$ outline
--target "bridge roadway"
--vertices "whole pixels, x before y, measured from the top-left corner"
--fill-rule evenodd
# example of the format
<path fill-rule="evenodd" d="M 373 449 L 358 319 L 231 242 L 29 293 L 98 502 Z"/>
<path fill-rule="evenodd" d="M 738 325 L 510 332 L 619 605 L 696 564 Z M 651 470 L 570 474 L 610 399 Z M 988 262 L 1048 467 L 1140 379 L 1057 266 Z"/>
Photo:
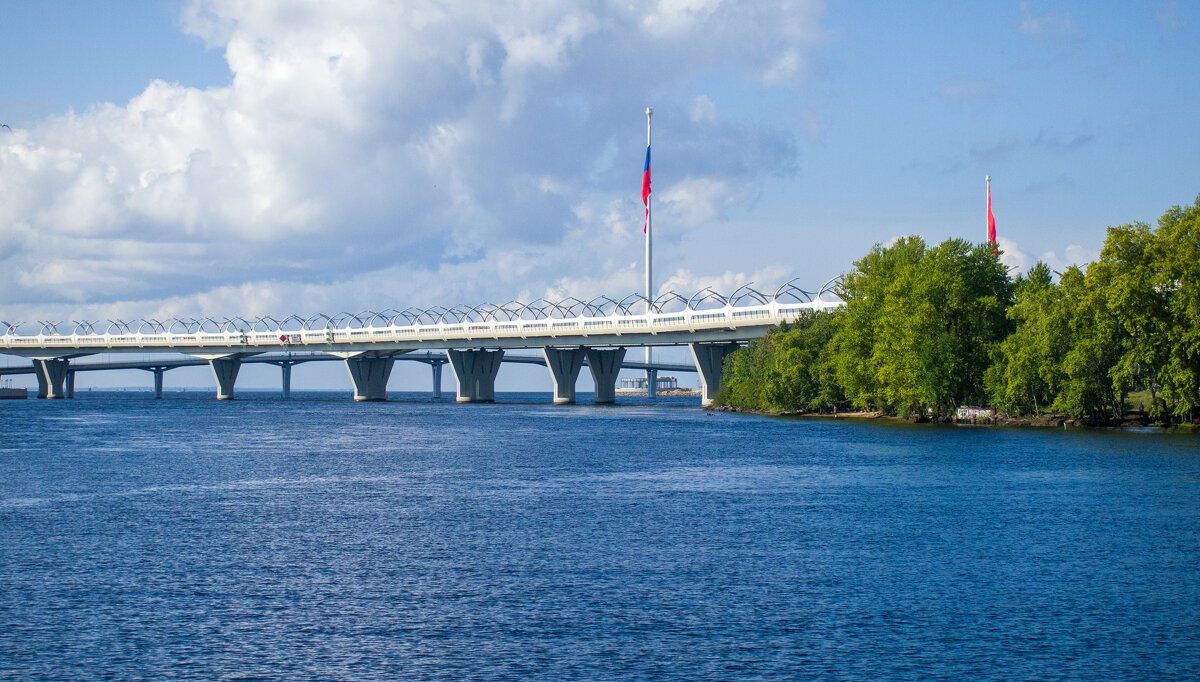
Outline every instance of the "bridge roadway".
<path fill-rule="evenodd" d="M 701 380 L 702 404 L 710 404 L 719 387 L 724 357 L 741 344 L 764 335 L 771 328 L 812 313 L 841 307 L 841 300 L 830 300 L 832 279 L 815 294 L 798 289 L 791 280 L 769 297 L 744 285 L 727 297 L 707 288 L 686 299 L 670 291 L 652 302 L 640 299 L 643 312 L 631 311 L 639 303 L 636 294 L 619 302 L 603 296 L 586 303 L 575 299 L 495 306 L 411 309 L 391 314 L 365 312 L 357 315 L 274 318 L 176 319 L 163 324 L 151 319 L 131 322 L 110 321 L 102 333 L 96 324 L 78 321 L 70 334 L 61 333 L 56 325 L 44 321 L 36 334 L 20 334 L 18 326 L 0 322 L 0 352 L 32 359 L 41 398 L 59 398 L 73 395 L 73 358 L 102 353 L 161 353 L 190 355 L 197 359 L 177 364 L 165 360 L 137 362 L 138 368 L 155 372 L 156 396 L 161 394 L 162 372 L 171 367 L 207 362 L 213 371 L 218 399 L 233 399 L 236 378 L 242 362 L 267 362 L 282 367 L 284 394 L 289 392 L 291 367 L 299 362 L 294 352 L 323 350 L 323 355 L 343 360 L 354 385 L 354 400 L 384 400 L 389 375 L 397 358 L 430 362 L 438 386 L 442 364 L 449 364 L 456 380 L 458 402 L 494 401 L 494 380 L 508 350 L 539 349 L 552 379 L 555 403 L 575 403 L 575 384 L 582 366 L 588 366 L 595 383 L 595 402 L 614 402 L 617 376 L 623 367 L 646 369 L 652 396 L 658 370 L 668 366 L 624 362 L 627 347 L 688 346 Z M 673 371 L 686 371 L 684 366 L 669 366 Z"/>

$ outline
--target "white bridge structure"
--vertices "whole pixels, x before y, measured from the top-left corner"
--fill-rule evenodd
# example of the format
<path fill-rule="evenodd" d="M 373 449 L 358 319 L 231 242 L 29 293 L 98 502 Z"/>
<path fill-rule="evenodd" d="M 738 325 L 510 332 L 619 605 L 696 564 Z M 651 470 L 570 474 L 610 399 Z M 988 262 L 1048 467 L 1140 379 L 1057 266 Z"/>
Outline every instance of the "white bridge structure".
<path fill-rule="evenodd" d="M 53 323 L 40 320 L 35 328 L 0 321 L 0 353 L 30 358 L 33 366 L 0 373 L 36 373 L 41 398 L 74 397 L 74 372 L 95 369 L 137 368 L 155 372 L 155 397 L 162 396 L 162 375 L 167 369 L 205 361 L 211 366 L 219 400 L 231 399 L 242 362 L 268 362 L 282 367 L 284 397 L 290 395 L 291 365 L 318 359 L 343 359 L 354 387 L 354 400 L 384 400 L 393 363 L 399 358 L 425 362 L 433 366 L 435 394 L 440 392 L 442 364 L 449 364 L 457 382 L 457 402 L 493 402 L 495 378 L 508 350 L 537 348 L 550 372 L 555 403 L 575 403 L 575 382 L 584 363 L 595 381 L 595 403 L 614 403 L 617 375 L 622 368 L 645 369 L 649 375 L 649 395 L 654 396 L 657 370 L 691 368 L 624 361 L 627 347 L 688 345 L 702 382 L 702 403 L 708 406 L 719 388 L 724 357 L 741 344 L 764 335 L 771 327 L 843 305 L 831 280 L 814 292 L 799 289 L 794 278 L 767 295 L 745 284 L 726 296 L 706 287 L 688 298 L 671 291 L 651 301 L 637 293 L 618 300 L 603 295 L 586 302 L 575 298 L 492 305 L 440 307 L 283 317 L 181 318 L 159 320 Z M 108 363 L 73 363 L 77 358 L 102 353 L 158 353 L 191 356 L 194 360 Z"/>

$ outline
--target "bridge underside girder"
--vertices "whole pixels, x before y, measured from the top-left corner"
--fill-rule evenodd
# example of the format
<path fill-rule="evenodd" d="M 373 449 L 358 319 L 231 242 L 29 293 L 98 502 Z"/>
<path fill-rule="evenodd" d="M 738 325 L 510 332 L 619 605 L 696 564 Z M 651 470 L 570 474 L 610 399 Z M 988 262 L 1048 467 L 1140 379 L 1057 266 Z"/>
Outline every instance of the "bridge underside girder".
<path fill-rule="evenodd" d="M 352 354 L 370 352 L 402 353 L 484 346 L 503 350 L 532 350 L 553 343 L 607 347 L 679 346 L 694 343 L 745 342 L 763 336 L 776 322 L 768 321 L 759 324 L 749 324 L 735 328 L 707 328 L 691 331 L 684 329 L 671 331 L 622 333 L 594 333 L 540 339 L 501 336 L 470 339 L 430 338 L 381 341 L 349 341 L 333 343 L 310 343 L 288 348 L 272 345 L 250 345 L 232 343 L 228 345 L 191 345 L 176 342 L 168 347 L 149 345 L 114 346 L 81 344 L 60 352 L 73 357 L 95 354 L 143 354 L 149 352 L 171 352 L 207 359 L 216 356 L 228 356 L 236 354 L 245 357 L 257 354 L 281 350 L 306 351 L 320 350 L 337 354 Z M 46 357 L 49 352 L 59 353 L 57 349 L 12 346 L 3 350 L 5 354 L 29 358 Z"/>

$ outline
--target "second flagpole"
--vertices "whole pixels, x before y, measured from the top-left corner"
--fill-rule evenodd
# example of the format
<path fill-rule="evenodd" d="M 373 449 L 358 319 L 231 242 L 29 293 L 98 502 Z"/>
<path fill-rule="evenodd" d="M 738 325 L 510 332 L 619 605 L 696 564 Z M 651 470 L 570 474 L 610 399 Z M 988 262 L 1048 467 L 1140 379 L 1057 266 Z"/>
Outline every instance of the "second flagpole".
<path fill-rule="evenodd" d="M 652 287 L 652 232 L 651 209 L 651 198 L 648 192 L 646 196 L 645 255 L 645 286 L 647 305 L 647 315 L 651 314 L 652 310 L 651 304 L 654 298 Z M 656 397 L 657 372 L 647 367 L 647 397 Z M 651 124 L 652 108 L 646 107 L 647 125 L 647 165 L 646 174 L 650 173 Z M 652 361 L 652 350 L 651 346 L 645 346 L 645 362 L 649 365 Z"/>

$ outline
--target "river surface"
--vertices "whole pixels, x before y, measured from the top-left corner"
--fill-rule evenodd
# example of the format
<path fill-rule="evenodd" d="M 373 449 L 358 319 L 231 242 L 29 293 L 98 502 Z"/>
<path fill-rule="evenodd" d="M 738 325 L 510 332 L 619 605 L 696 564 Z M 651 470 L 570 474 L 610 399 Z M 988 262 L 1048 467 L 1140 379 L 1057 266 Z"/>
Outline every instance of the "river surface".
<path fill-rule="evenodd" d="M 240 391 L 238 401 L 216 402 L 209 395 L 85 393 L 75 400 L 0 402 L 0 679 L 779 679 L 790 678 L 1195 679 L 1200 676 L 1200 436 L 1152 431 L 1063 431 L 924 426 L 708 414 L 691 398 L 623 401 L 618 407 L 551 406 L 548 394 L 501 394 L 502 405 L 458 405 L 407 395 L 387 403 L 355 404 L 344 395 L 298 393 L 292 402 Z"/>

